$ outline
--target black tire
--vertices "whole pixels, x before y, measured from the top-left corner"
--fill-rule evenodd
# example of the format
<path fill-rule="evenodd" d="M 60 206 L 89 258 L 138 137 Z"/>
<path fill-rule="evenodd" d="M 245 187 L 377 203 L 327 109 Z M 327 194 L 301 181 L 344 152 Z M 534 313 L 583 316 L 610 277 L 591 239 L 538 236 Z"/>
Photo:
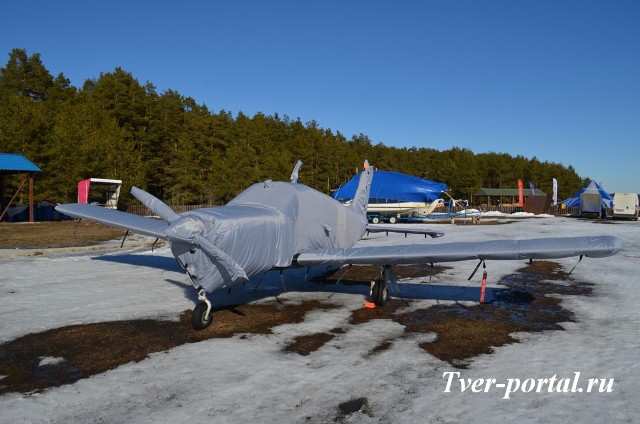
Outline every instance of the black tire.
<path fill-rule="evenodd" d="M 379 217 L 373 217 L 371 220 L 372 223 L 374 224 L 378 224 L 380 221 Z"/>
<path fill-rule="evenodd" d="M 376 279 L 371 290 L 371 295 L 375 305 L 380 307 L 384 305 L 386 301 L 387 295 L 387 291 L 386 282 L 380 279 Z"/>
<path fill-rule="evenodd" d="M 207 309 L 207 303 L 201 302 L 195 307 L 192 313 L 192 325 L 195 330 L 202 330 L 207 328 L 211 324 L 212 320 L 213 311 L 210 312 L 207 320 L 204 319 Z"/>
<path fill-rule="evenodd" d="M 396 217 L 393 216 L 389 218 L 389 223 L 394 224 L 398 221 L 397 220 Z"/>

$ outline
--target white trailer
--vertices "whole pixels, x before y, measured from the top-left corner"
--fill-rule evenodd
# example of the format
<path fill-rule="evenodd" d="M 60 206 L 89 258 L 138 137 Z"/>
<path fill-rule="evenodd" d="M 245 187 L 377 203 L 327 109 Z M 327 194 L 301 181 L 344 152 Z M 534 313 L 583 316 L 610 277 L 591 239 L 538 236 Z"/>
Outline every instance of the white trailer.
<path fill-rule="evenodd" d="M 640 207 L 639 206 L 639 201 L 637 193 L 615 193 L 613 201 L 613 219 L 623 219 L 638 220 Z"/>

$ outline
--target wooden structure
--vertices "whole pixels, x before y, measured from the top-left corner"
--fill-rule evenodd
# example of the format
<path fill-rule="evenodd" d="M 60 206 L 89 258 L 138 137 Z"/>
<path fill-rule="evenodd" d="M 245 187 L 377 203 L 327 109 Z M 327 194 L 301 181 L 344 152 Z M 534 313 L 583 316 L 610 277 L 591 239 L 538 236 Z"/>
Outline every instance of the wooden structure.
<path fill-rule="evenodd" d="M 28 181 L 29 195 L 29 222 L 34 222 L 33 187 L 33 177 L 30 175 L 35 172 L 41 172 L 41 169 L 35 165 L 23 156 L 19 154 L 7 153 L 0 153 L 0 221 L 2 220 L 18 195 Z M 14 174 L 24 173 L 28 174 L 22 181 L 18 188 L 6 205 L 4 205 L 4 179 L 6 175 Z"/>
<path fill-rule="evenodd" d="M 517 188 L 510 189 L 492 188 L 482 188 L 473 194 L 475 198 L 482 197 L 487 197 L 486 205 L 502 205 L 506 203 L 511 204 L 517 204 L 519 195 Z M 524 189 L 523 192 L 525 198 L 532 195 L 531 189 Z M 541 190 L 536 189 L 536 196 L 547 196 L 547 194 Z M 475 203 L 481 203 L 476 198 Z"/>

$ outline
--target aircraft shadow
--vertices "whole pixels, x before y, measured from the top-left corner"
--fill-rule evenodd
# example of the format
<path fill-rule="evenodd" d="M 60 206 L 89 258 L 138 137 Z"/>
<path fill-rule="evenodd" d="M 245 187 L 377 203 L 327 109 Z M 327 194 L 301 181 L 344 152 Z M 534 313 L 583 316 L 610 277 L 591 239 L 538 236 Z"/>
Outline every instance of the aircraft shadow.
<path fill-rule="evenodd" d="M 459 286 L 428 284 L 408 284 L 398 283 L 400 291 L 396 296 L 414 299 L 426 299 L 452 301 L 479 301 L 481 289 L 479 286 Z M 485 301 L 490 301 L 493 297 L 494 293 L 506 289 L 496 288 L 486 288 L 485 293 Z"/>
<path fill-rule="evenodd" d="M 253 302 L 270 297 L 276 297 L 285 292 L 279 271 L 269 271 L 229 290 L 221 290 L 209 296 L 215 306 L 222 306 L 235 305 Z M 478 301 L 480 296 L 480 286 L 460 286 L 418 283 L 408 283 L 398 282 L 398 291 L 391 291 L 391 297 L 418 300 L 457 301 Z M 326 267 L 311 268 L 305 284 L 306 268 L 291 268 L 283 271 L 285 291 L 336 293 L 368 295 L 369 287 L 362 284 L 338 284 L 313 281 L 313 277 L 326 273 Z M 127 254 L 98 256 L 91 259 L 140 266 L 145 266 L 168 271 L 183 272 L 173 257 L 149 254 Z M 191 284 L 172 279 L 165 279 L 165 282 L 175 285 L 183 290 L 185 298 L 198 304 L 197 293 Z M 497 293 L 507 289 L 495 288 L 487 288 L 485 294 L 485 301 L 491 301 Z"/>
<path fill-rule="evenodd" d="M 431 284 L 401 283 L 397 283 L 398 290 L 390 290 L 390 296 L 393 298 L 400 298 L 410 300 L 462 301 L 468 301 L 479 302 L 481 288 L 478 286 L 460 286 Z M 333 284 L 324 286 L 316 284 L 306 291 L 321 291 L 360 294 L 368 295 L 369 287 L 364 285 L 337 285 Z M 496 288 L 486 288 L 485 293 L 485 302 L 490 302 L 495 296 L 495 294 L 508 289 Z"/>
<path fill-rule="evenodd" d="M 125 253 L 127 254 L 107 255 L 91 257 L 96 260 L 119 263 L 137 266 L 144 266 L 169 271 L 183 272 L 174 257 L 149 254 L 135 254 Z"/>
<path fill-rule="evenodd" d="M 233 287 L 230 291 L 222 290 L 213 294 L 212 299 L 215 306 L 244 304 L 270 297 L 276 297 L 284 293 L 279 271 L 270 271 L 262 276 L 253 278 L 243 284 Z M 463 301 L 479 302 L 481 286 L 460 286 L 418 283 L 408 283 L 398 282 L 398 291 L 391 291 L 391 297 L 410 300 Z M 315 272 L 311 271 L 305 284 L 305 269 L 291 269 L 283 272 L 287 292 L 328 293 L 328 300 L 335 293 L 359 295 L 367 296 L 369 292 L 369 286 L 362 284 L 346 284 L 324 283 L 320 281 L 312 281 L 313 274 L 320 275 L 327 271 L 323 268 Z M 506 288 L 486 288 L 485 295 L 485 302 L 490 302 L 498 293 L 509 289 Z M 187 297 L 197 302 L 197 297 L 190 287 L 186 292 Z"/>
<path fill-rule="evenodd" d="M 191 284 L 185 281 L 181 281 L 170 279 L 165 279 L 164 281 L 177 287 L 183 290 L 184 297 L 187 299 L 192 301 L 197 304 L 199 302 L 197 292 Z"/>

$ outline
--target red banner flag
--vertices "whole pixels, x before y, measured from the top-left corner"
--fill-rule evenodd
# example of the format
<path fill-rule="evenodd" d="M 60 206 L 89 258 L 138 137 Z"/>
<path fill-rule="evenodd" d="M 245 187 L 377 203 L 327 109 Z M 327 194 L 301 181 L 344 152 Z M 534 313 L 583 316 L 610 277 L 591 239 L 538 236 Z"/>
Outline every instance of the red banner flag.
<path fill-rule="evenodd" d="M 518 205 L 522 207 L 524 204 L 523 181 L 519 179 L 518 182 L 518 195 L 519 201 Z"/>

